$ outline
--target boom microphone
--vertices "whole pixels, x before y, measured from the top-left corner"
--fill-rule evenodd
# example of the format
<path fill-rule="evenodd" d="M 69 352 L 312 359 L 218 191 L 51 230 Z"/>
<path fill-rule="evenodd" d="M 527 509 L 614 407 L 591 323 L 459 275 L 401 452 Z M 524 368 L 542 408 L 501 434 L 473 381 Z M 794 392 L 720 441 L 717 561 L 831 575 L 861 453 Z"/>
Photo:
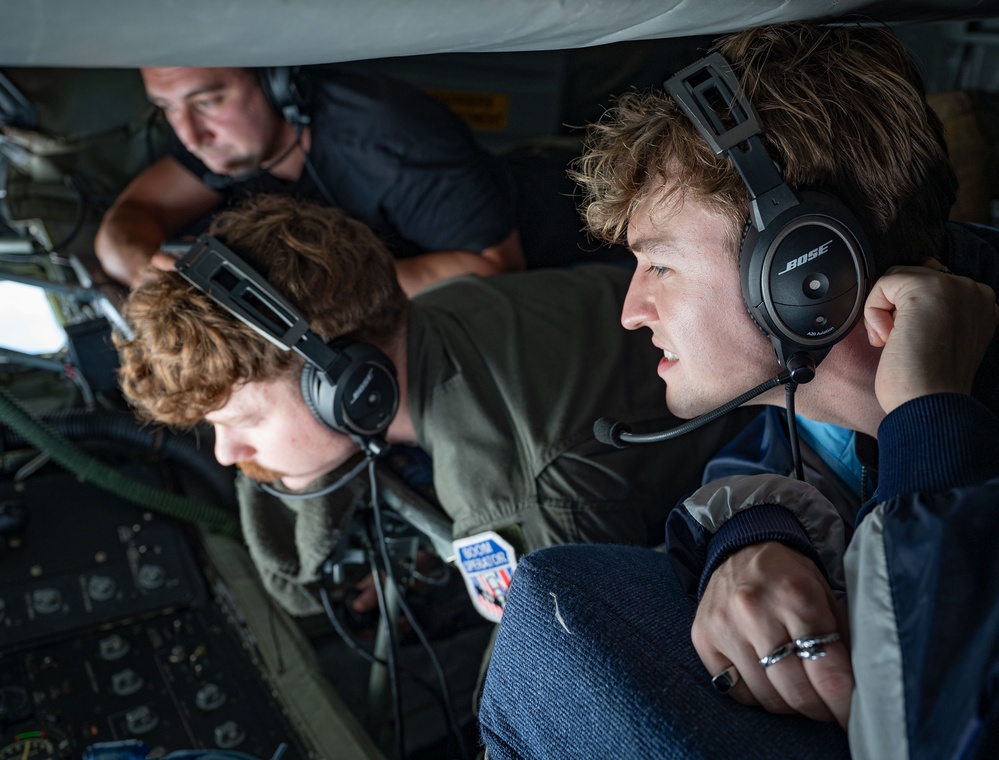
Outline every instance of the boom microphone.
<path fill-rule="evenodd" d="M 625 448 L 629 444 L 624 442 L 621 438 L 622 434 L 630 434 L 630 430 L 623 422 L 604 417 L 599 419 L 594 423 L 593 432 L 596 439 L 603 444 L 613 446 L 617 448 Z"/>
<path fill-rule="evenodd" d="M 600 418 L 594 423 L 593 430 L 594 436 L 599 442 L 618 448 L 625 448 L 632 443 L 655 443 L 678 437 L 701 427 L 778 385 L 786 384 L 791 389 L 814 378 L 815 370 L 815 362 L 809 354 L 801 352 L 789 358 L 787 370 L 734 399 L 694 419 L 670 429 L 653 433 L 639 434 L 633 433 L 623 422 L 607 418 Z"/>

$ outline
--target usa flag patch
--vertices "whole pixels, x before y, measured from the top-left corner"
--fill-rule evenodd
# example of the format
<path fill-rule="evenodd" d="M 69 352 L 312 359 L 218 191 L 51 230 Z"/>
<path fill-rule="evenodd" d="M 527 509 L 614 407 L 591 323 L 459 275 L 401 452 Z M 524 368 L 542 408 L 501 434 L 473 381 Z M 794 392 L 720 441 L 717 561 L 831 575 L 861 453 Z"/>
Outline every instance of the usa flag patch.
<path fill-rule="evenodd" d="M 455 561 L 463 577 L 473 604 L 481 615 L 494 622 L 500 621 L 516 564 L 516 555 L 512 546 L 494 532 L 489 531 L 454 541 Z"/>

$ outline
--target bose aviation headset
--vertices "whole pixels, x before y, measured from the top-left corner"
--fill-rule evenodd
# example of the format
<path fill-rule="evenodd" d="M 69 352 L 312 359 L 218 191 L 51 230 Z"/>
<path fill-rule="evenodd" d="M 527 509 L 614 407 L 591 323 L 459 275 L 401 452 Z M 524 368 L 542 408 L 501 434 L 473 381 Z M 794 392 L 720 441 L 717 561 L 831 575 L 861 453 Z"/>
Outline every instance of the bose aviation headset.
<path fill-rule="evenodd" d="M 301 389 L 306 404 L 318 420 L 332 430 L 350 436 L 369 456 L 378 456 L 388 448 L 383 435 L 399 408 L 399 389 L 395 368 L 390 359 L 375 346 L 348 338 L 339 338 L 327 343 L 309 328 L 308 321 L 251 266 L 216 238 L 207 235 L 201 237 L 176 264 L 178 273 L 234 316 L 268 340 L 285 350 L 293 350 L 306 360 L 301 376 Z"/>
<path fill-rule="evenodd" d="M 763 130 L 757 112 L 740 85 L 729 63 L 716 52 L 673 75 L 663 86 L 717 154 L 731 160 L 751 195 L 750 211 L 739 250 L 742 297 L 752 319 L 770 339 L 783 372 L 721 406 L 673 429 L 635 435 L 623 422 L 603 417 L 594 424 L 594 435 L 600 441 L 616 447 L 669 440 L 696 429 L 777 386 L 785 385 L 788 429 L 796 478 L 804 479 L 794 412 L 795 387 L 813 380 L 816 366 L 837 342 L 847 335 L 862 315 L 873 269 L 869 243 L 857 219 L 843 203 L 829 194 L 811 191 L 797 192 L 786 183 L 776 162 L 768 155 L 760 136 Z"/>
<path fill-rule="evenodd" d="M 716 52 L 673 75 L 664 86 L 716 153 L 730 158 L 752 196 L 750 213 L 739 254 L 743 299 L 754 321 L 772 341 L 780 365 L 817 364 L 839 340 L 846 336 L 861 316 L 873 267 L 869 243 L 857 219 L 843 203 L 829 194 L 810 191 L 797 192 L 784 182 L 779 165 L 768 155 L 760 137 L 763 130 L 757 112 L 740 85 L 728 61 Z M 807 372 L 794 382 L 807 382 Z"/>

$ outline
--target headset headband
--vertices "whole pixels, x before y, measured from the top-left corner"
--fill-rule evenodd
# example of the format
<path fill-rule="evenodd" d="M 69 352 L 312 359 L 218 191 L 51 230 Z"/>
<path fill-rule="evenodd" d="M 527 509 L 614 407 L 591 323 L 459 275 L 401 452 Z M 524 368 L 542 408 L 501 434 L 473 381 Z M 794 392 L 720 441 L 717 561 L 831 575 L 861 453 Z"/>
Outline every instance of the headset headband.
<path fill-rule="evenodd" d="M 666 81 L 665 87 L 717 155 L 730 158 L 752 196 L 752 211 L 757 229 L 763 229 L 779 214 L 799 203 L 799 199 L 784 181 L 776 165 L 767 152 L 760 138 L 762 127 L 756 109 L 746 96 L 730 65 L 720 53 L 713 53 L 682 70 Z"/>
<path fill-rule="evenodd" d="M 282 349 L 295 351 L 316 368 L 331 374 L 342 354 L 311 331 L 307 319 L 290 304 L 274 287 L 243 259 L 215 238 L 205 235 L 200 238 L 176 264 L 177 272 L 194 286 L 203 291 L 257 333 Z"/>

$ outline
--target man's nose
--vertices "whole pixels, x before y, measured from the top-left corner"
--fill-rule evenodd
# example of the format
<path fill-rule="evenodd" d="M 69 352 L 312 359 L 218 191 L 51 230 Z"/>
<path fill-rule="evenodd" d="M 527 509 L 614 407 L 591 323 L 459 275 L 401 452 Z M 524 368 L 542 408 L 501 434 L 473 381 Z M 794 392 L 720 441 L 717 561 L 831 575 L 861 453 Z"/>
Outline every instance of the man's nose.
<path fill-rule="evenodd" d="M 650 276 L 640 264 L 634 273 L 626 295 L 622 309 L 621 322 L 626 329 L 635 330 L 648 325 L 658 319 L 658 315 L 649 280 Z"/>
<path fill-rule="evenodd" d="M 169 119 L 170 124 L 178 138 L 187 150 L 192 151 L 205 143 L 208 131 L 200 116 L 187 108 L 178 108 L 171 115 Z"/>
<path fill-rule="evenodd" d="M 249 460 L 255 452 L 253 448 L 230 433 L 216 429 L 214 450 L 217 461 L 224 466 L 229 466 L 241 461 Z"/>

